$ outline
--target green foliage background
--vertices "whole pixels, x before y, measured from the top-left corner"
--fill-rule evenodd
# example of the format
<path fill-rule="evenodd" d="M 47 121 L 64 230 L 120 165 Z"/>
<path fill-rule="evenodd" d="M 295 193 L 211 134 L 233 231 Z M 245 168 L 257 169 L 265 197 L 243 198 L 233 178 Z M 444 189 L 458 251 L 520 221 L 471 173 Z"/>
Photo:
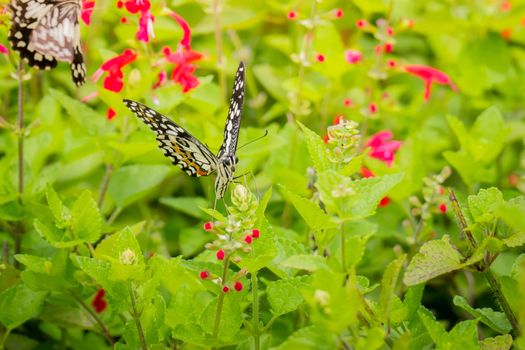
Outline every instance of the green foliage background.
<path fill-rule="evenodd" d="M 24 130 L 17 129 L 18 54 L 0 55 L 0 241 L 3 245 L 0 269 L 0 349 L 72 348 L 76 349 L 197 348 L 276 349 L 424 349 L 507 349 L 524 347 L 525 317 L 525 269 L 522 246 L 525 242 L 525 110 L 525 1 L 358 0 L 348 1 L 173 1 L 152 3 L 155 37 L 148 44 L 136 40 L 137 19 L 111 1 L 97 0 L 90 26 L 82 25 L 82 39 L 89 76 L 105 61 L 130 48 L 139 54 L 137 60 L 123 69 L 125 87 L 119 94 L 104 90 L 101 79 L 77 89 L 70 80 L 68 63 L 46 73 L 26 68 L 23 78 Z M 237 176 L 254 194 L 253 198 L 234 185 L 218 209 L 236 224 L 232 239 L 242 242 L 244 233 L 256 228 L 262 233 L 246 250 L 231 250 L 229 266 L 216 259 L 215 250 L 228 247 L 210 243 L 218 237 L 201 228 L 211 217 L 214 196 L 213 178 L 190 178 L 168 162 L 156 145 L 153 134 L 121 103 L 122 98 L 136 99 L 169 116 L 214 150 L 220 147 L 232 79 L 240 59 L 247 65 L 247 89 L 239 146 L 268 132 L 267 136 L 238 150 Z M 334 148 L 321 140 L 337 114 L 357 122 L 362 145 L 377 131 L 388 130 L 402 143 L 391 166 L 369 156 L 367 147 L 356 147 L 350 161 L 333 161 Z M 165 45 L 175 50 L 183 34 L 176 22 L 166 14 L 166 6 L 186 19 L 192 30 L 192 48 L 205 56 L 195 63 L 199 86 L 185 94 L 173 81 L 153 91 L 160 70 L 174 67 L 162 60 Z M 423 100 L 424 82 L 402 68 L 412 64 L 430 65 L 448 74 L 458 90 L 434 84 L 429 101 Z M 222 284 L 198 278 L 203 270 L 243 284 L 242 292 L 221 293 Z M 21 132 L 24 140 L 24 192 L 20 193 L 18 146 Z M 99 288 L 103 288 L 108 307 L 98 314 L 91 304 Z M 354 65 L 344 60 L 347 48 L 361 51 L 364 60 Z M 7 46 L 8 15 L 0 14 L 0 43 Z M 383 18 L 395 30 L 392 38 L 373 28 Z M 393 42 L 394 52 L 377 54 L 375 46 Z M 222 234 L 228 220 L 218 215 L 213 221 Z M 360 168 L 372 169 L 376 177 L 363 179 Z M 362 30 L 356 28 L 358 18 L 371 24 Z M 105 118 L 109 107 L 117 112 L 113 121 Z M 81 99 L 96 91 L 98 96 L 84 104 Z M 449 202 L 448 191 L 453 190 L 459 202 Z M 376 103 L 379 112 L 369 113 L 369 103 Z M 377 207 L 383 197 L 391 198 L 387 206 Z M 289 11 L 296 11 L 297 19 L 287 19 Z M 337 8 L 344 10 L 342 19 L 334 15 Z M 316 54 L 324 54 L 325 62 L 317 62 Z M 344 107 L 344 99 L 352 99 L 352 107 Z"/>

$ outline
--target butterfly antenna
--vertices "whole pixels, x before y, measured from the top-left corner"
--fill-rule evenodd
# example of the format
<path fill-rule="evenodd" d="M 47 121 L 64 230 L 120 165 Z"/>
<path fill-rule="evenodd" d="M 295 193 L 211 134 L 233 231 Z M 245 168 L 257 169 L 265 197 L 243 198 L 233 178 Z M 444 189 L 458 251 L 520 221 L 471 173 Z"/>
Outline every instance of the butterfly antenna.
<path fill-rule="evenodd" d="M 246 146 L 259 140 L 267 136 L 268 134 L 268 130 L 265 130 L 265 134 L 250 141 L 237 148 L 237 150 L 239 150 Z"/>

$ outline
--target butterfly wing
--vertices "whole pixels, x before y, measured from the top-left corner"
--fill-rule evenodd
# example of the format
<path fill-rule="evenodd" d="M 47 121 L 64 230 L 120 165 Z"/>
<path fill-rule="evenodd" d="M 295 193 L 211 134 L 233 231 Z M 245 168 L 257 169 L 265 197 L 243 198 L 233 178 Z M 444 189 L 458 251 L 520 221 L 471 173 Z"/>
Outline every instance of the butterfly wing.
<path fill-rule="evenodd" d="M 206 176 L 214 172 L 217 168 L 218 161 L 214 154 L 203 144 L 188 132 L 165 116 L 142 104 L 137 102 L 125 99 L 123 103 L 157 134 L 157 140 L 164 153 L 174 164 L 178 166 L 189 175 L 195 177 Z"/>
<path fill-rule="evenodd" d="M 81 8 L 81 0 L 14 0 L 11 5 L 13 16 L 13 23 L 10 33 L 10 40 L 14 49 L 18 50 L 23 58 L 27 60 L 30 66 L 34 66 L 40 69 L 47 69 L 54 68 L 58 61 L 71 62 L 72 79 L 78 87 L 85 82 L 86 71 L 80 44 L 80 32 L 79 19 Z"/>
<path fill-rule="evenodd" d="M 56 67 L 57 61 L 53 56 L 39 53 L 31 43 L 33 30 L 38 26 L 39 18 L 46 14 L 52 9 L 53 5 L 43 0 L 12 0 L 9 6 L 12 22 L 9 33 L 8 38 L 13 49 L 19 52 L 21 58 L 28 62 L 30 66 L 40 69 L 50 69 Z"/>
<path fill-rule="evenodd" d="M 245 67 L 243 62 L 240 62 L 234 81 L 233 89 L 224 132 L 224 137 L 223 142 L 217 154 L 217 158 L 222 159 L 229 156 L 234 157 L 237 147 L 238 138 L 242 112 L 245 90 Z"/>

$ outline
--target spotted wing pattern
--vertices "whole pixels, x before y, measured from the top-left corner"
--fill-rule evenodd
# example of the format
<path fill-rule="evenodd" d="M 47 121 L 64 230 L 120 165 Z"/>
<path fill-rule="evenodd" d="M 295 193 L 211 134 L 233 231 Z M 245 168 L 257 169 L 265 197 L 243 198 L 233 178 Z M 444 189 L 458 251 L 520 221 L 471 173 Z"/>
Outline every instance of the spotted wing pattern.
<path fill-rule="evenodd" d="M 167 157 L 189 175 L 195 177 L 206 176 L 216 171 L 218 163 L 216 156 L 203 144 L 188 132 L 165 116 L 155 111 L 140 103 L 129 100 L 124 100 L 125 105 L 156 133 L 159 146 Z"/>
<path fill-rule="evenodd" d="M 239 65 L 234 81 L 233 89 L 224 132 L 224 137 L 223 142 L 218 152 L 217 156 L 219 159 L 223 159 L 228 156 L 235 157 L 238 139 L 240 125 L 244 98 L 245 84 L 245 66 L 242 61 Z"/>
<path fill-rule="evenodd" d="M 12 23 L 9 34 L 9 40 L 13 49 L 19 51 L 20 55 L 31 66 L 40 69 L 50 69 L 56 67 L 58 61 L 63 61 L 71 63 L 72 79 L 76 85 L 82 85 L 85 81 L 86 71 L 81 48 L 79 20 L 81 8 L 81 0 L 12 0 L 9 6 L 12 17 Z"/>

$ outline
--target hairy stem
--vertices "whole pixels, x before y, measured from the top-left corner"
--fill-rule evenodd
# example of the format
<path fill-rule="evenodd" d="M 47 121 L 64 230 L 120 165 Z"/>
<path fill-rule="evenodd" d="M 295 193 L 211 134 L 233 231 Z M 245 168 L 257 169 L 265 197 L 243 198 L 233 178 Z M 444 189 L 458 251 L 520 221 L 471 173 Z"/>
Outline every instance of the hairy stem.
<path fill-rule="evenodd" d="M 253 316 L 252 314 L 253 322 L 254 346 L 255 350 L 260 350 L 260 342 L 259 319 L 259 309 L 258 290 L 258 286 L 257 273 L 252 271 L 251 276 L 252 292 L 253 304 L 252 308 Z"/>
<path fill-rule="evenodd" d="M 11 332 L 11 329 L 6 329 L 6 330 L 1 340 L 0 341 L 0 350 L 3 350 L 4 348 L 5 343 Z"/>
<path fill-rule="evenodd" d="M 144 334 L 140 319 L 140 315 L 136 307 L 136 298 L 134 290 L 132 284 L 130 284 L 129 287 L 129 291 L 132 308 L 132 316 L 135 322 L 139 338 L 141 345 L 142 350 L 147 350 L 147 345 Z"/>
<path fill-rule="evenodd" d="M 213 333 L 213 338 L 217 338 L 218 336 L 221 317 L 225 293 L 223 290 L 223 288 L 225 285 L 229 264 L 229 255 L 226 255 L 224 259 L 222 276 L 216 310 L 215 317 Z"/>
<path fill-rule="evenodd" d="M 342 222 L 339 227 L 340 234 L 341 254 L 341 261 L 342 271 L 345 272 L 346 272 L 346 258 L 345 245 L 344 226 L 344 222 Z"/>
<path fill-rule="evenodd" d="M 109 330 L 108 329 L 103 322 L 93 310 L 90 306 L 85 303 L 79 296 L 72 292 L 71 294 L 77 303 L 85 309 L 98 325 L 100 328 L 103 334 L 111 346 L 114 346 L 114 341 L 110 334 Z"/>
<path fill-rule="evenodd" d="M 24 115 L 24 85 L 23 87 L 24 66 L 23 59 L 20 57 L 18 68 L 18 102 L 17 125 L 18 147 L 18 180 L 19 202 L 22 203 L 22 196 L 24 192 Z M 22 223 L 18 222 L 15 228 L 14 254 L 19 254 L 21 251 L 21 240 L 24 229 Z M 19 266 L 18 261 L 14 260 L 14 265 L 16 268 Z"/>

